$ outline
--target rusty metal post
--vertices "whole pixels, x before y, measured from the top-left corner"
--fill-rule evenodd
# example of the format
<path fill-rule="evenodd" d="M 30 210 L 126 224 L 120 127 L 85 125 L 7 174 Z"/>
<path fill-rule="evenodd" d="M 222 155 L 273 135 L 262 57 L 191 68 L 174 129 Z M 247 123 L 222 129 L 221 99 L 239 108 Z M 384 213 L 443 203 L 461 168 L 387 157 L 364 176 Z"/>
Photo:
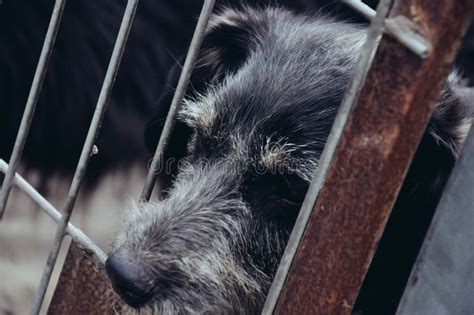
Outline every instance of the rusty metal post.
<path fill-rule="evenodd" d="M 47 314 L 120 314 L 124 306 L 118 296 L 116 296 L 110 285 L 104 269 L 104 266 L 93 252 L 72 241 L 57 285 L 51 302 Z"/>
<path fill-rule="evenodd" d="M 443 1 L 417 0 L 397 0 L 394 4 L 389 17 L 406 16 L 418 25 L 417 31 L 430 42 L 432 49 L 424 60 L 391 38 L 384 36 L 355 106 L 342 134 L 326 177 L 325 184 L 320 193 L 308 222 L 297 252 L 294 258 L 274 311 L 279 314 L 349 314 L 352 308 L 411 160 L 428 122 L 440 88 L 455 57 L 463 32 L 466 28 L 474 5 L 473 0 Z"/>

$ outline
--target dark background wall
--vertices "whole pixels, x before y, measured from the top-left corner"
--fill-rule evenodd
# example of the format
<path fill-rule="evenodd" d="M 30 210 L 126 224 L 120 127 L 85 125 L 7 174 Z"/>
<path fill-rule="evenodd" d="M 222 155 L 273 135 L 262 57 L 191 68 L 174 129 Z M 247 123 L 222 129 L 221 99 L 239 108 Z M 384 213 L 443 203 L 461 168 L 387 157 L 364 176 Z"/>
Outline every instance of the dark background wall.
<path fill-rule="evenodd" d="M 125 7 L 126 0 L 67 0 L 66 6 L 48 70 L 24 153 L 25 166 L 36 169 L 44 175 L 59 173 L 70 175 L 76 165 L 98 97 Z M 150 155 L 144 147 L 143 129 L 164 87 L 168 71 L 185 52 L 202 4 L 202 0 L 183 0 L 171 1 L 141 0 L 104 122 L 98 140 L 99 154 L 92 159 L 87 176 L 90 185 L 105 171 L 135 161 L 145 164 Z M 0 157 L 8 161 L 11 152 L 39 57 L 54 2 L 49 0 L 3 0 L 0 6 Z M 332 1 L 286 0 L 254 0 L 242 2 L 261 6 L 268 4 L 284 5 L 296 11 L 315 12 L 321 10 L 356 20 L 359 18 L 345 7 Z M 217 8 L 227 5 L 239 5 L 240 0 L 218 1 Z"/>

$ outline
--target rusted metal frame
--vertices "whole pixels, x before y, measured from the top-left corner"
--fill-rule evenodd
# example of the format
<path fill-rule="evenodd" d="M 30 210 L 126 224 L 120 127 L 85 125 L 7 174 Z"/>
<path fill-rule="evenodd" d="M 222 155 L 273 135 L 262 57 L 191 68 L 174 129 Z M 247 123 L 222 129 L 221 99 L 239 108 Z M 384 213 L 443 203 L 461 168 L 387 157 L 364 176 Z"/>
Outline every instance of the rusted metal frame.
<path fill-rule="evenodd" d="M 139 0 L 129 0 L 127 4 L 120 28 L 107 71 L 88 133 L 81 154 L 71 185 L 69 190 L 62 217 L 58 225 L 54 241 L 48 257 L 46 265 L 43 272 L 39 287 L 32 306 L 31 314 L 38 314 L 40 310 L 51 276 L 71 216 L 81 183 L 84 177 L 93 149 L 108 102 L 126 44 Z"/>
<path fill-rule="evenodd" d="M 13 180 L 13 183 L 28 196 L 50 217 L 57 223 L 61 220 L 61 213 L 27 182 L 23 177 L 16 173 Z M 70 223 L 69 223 L 65 232 L 70 235 L 75 242 L 86 248 L 94 253 L 103 264 L 106 258 L 106 254 L 91 240 L 79 229 Z M 5 174 L 7 171 L 9 166 L 4 160 L 0 159 L 0 172 Z"/>
<path fill-rule="evenodd" d="M 320 160 L 317 174 L 311 183 L 284 253 L 281 259 L 280 264 L 269 292 L 263 309 L 261 314 L 272 314 L 275 309 L 293 260 L 295 256 L 304 233 L 318 195 L 323 186 L 338 144 L 345 126 L 349 118 L 353 105 L 361 90 L 365 79 L 381 37 L 383 33 L 383 24 L 393 0 L 382 0 L 378 7 L 376 16 L 371 20 L 371 24 L 367 34 L 366 40 L 363 46 L 351 81 L 345 93 Z"/>
<path fill-rule="evenodd" d="M 123 310 L 126 306 L 114 292 L 109 283 L 103 264 L 97 256 L 89 250 L 84 248 L 79 244 L 73 241 L 70 245 L 69 250 L 52 299 L 48 309 L 47 314 L 86 314 L 90 315 L 95 314 L 99 315 L 108 314 L 121 314 Z"/>
<path fill-rule="evenodd" d="M 474 301 L 471 296 L 474 291 L 474 200 L 473 190 L 474 186 L 474 127 L 471 131 L 448 182 L 413 270 L 398 309 L 397 315 L 426 314 L 474 314 Z"/>
<path fill-rule="evenodd" d="M 296 234 L 302 227 L 305 231 L 294 257 L 286 253 L 282 264 L 292 264 L 289 273 L 275 280 L 285 282 L 275 308 L 267 307 L 264 313 L 291 314 L 350 314 L 352 308 L 405 175 L 428 121 L 442 84 L 458 49 L 463 32 L 467 27 L 474 4 L 471 0 L 434 2 L 427 0 L 400 0 L 395 3 L 389 17 L 405 16 L 417 22 L 422 28 L 422 35 L 430 41 L 433 49 L 424 60 L 390 38 L 384 36 L 360 94 L 342 134 L 329 169 L 325 174 L 323 165 L 315 181 L 324 183 L 308 221 L 298 219 Z M 297 241 L 293 235 L 287 253 Z M 303 206 L 301 217 L 307 215 Z"/>
<path fill-rule="evenodd" d="M 39 60 L 22 118 L 13 149 L 9 162 L 9 168 L 5 176 L 0 192 L 0 220 L 2 219 L 7 203 L 10 191 L 13 183 L 14 175 L 19 165 L 29 130 L 34 114 L 48 65 L 59 27 L 65 4 L 65 0 L 56 0 L 55 3 L 43 46 L 41 52 Z"/>
<path fill-rule="evenodd" d="M 431 49 L 430 43 L 418 33 L 418 25 L 414 22 L 402 16 L 399 16 L 394 18 L 386 20 L 384 26 L 386 32 L 398 40 L 405 46 L 424 59 L 428 55 Z M 370 21 L 374 18 L 376 13 L 372 8 L 365 4 L 360 0 L 343 0 L 342 2 L 349 6 Z"/>
<path fill-rule="evenodd" d="M 207 26 L 215 4 L 215 0 L 205 0 L 195 30 L 187 55 L 170 107 L 154 156 L 150 165 L 143 189 L 140 198 L 140 202 L 146 202 L 150 199 L 156 179 L 158 175 L 158 170 L 164 156 L 165 151 L 169 141 L 176 122 L 176 117 L 184 98 L 186 91 L 188 87 L 191 75 L 196 63 L 198 55 L 205 33 Z"/>

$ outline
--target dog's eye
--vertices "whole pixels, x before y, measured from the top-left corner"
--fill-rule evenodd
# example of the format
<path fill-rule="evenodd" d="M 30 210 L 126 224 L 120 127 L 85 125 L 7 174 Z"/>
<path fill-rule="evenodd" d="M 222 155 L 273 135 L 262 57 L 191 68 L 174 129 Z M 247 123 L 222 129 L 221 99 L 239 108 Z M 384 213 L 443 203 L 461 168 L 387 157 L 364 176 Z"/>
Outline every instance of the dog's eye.
<path fill-rule="evenodd" d="M 272 193 L 273 197 L 279 201 L 290 206 L 301 206 L 304 199 L 307 188 L 307 184 L 302 179 L 295 175 L 285 175 L 281 174 L 276 176 L 276 178 L 273 178 Z"/>
<path fill-rule="evenodd" d="M 300 196 L 296 196 L 292 196 L 285 198 L 281 198 L 281 201 L 291 206 L 301 206 L 303 202 L 304 198 L 304 195 L 302 199 Z"/>

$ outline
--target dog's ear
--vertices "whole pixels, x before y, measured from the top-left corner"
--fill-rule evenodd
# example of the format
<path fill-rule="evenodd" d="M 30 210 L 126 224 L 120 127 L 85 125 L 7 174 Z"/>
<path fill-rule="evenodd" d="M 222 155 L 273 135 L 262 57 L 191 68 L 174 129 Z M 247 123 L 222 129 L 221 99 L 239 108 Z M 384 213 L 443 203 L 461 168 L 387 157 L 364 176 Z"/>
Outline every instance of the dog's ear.
<path fill-rule="evenodd" d="M 151 154 L 155 152 L 161 133 L 165 123 L 182 69 L 182 65 L 184 62 L 184 57 L 177 59 L 175 64 L 169 71 L 165 86 L 161 94 L 151 118 L 148 122 L 145 129 L 144 136 L 145 144 Z M 178 160 L 186 155 L 186 145 L 191 132 L 190 128 L 179 121 L 177 121 L 172 135 L 172 140 L 169 142 L 167 150 L 167 157 L 172 157 Z M 194 89 L 193 81 L 191 82 L 189 90 Z"/>
<path fill-rule="evenodd" d="M 262 38 L 268 31 L 268 19 L 267 15 L 252 9 L 242 11 L 235 9 L 227 9 L 219 13 L 214 14 L 210 19 L 207 31 L 205 35 L 193 77 L 203 79 L 209 83 L 216 83 L 223 79 L 224 76 L 237 70 L 245 61 L 253 49 L 261 42 Z"/>
<path fill-rule="evenodd" d="M 213 15 L 210 20 L 197 61 L 196 66 L 190 78 L 190 83 L 187 93 L 187 97 L 192 97 L 199 93 L 203 93 L 209 84 L 215 85 L 223 80 L 224 76 L 236 71 L 245 61 L 251 51 L 260 43 L 262 38 L 268 31 L 268 15 L 249 8 L 245 10 L 227 9 Z M 169 73 L 166 87 L 163 91 L 152 119 L 148 123 L 145 132 L 145 142 L 150 151 L 154 152 L 176 88 L 185 58 L 181 57 Z M 191 133 L 190 129 L 181 122 L 177 122 L 168 150 L 172 156 L 179 158 L 186 154 L 186 141 Z"/>

